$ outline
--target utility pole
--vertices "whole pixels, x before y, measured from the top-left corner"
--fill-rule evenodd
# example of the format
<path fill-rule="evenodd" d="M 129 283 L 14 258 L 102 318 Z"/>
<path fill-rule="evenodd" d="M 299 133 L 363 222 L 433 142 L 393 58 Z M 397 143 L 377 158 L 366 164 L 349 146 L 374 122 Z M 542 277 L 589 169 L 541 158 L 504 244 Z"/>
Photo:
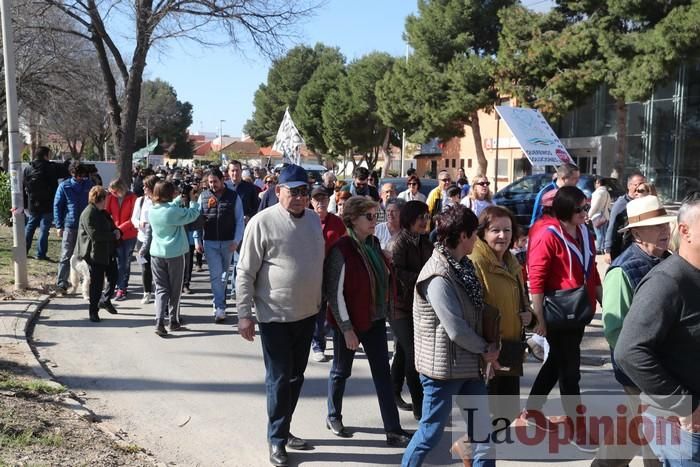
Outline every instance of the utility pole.
<path fill-rule="evenodd" d="M 405 172 L 404 169 L 404 161 L 406 157 L 406 134 L 405 129 L 402 129 L 401 151 L 400 162 L 399 177 L 403 177 Z M 405 56 L 405 62 L 408 66 L 409 47 L 406 43 Z"/>
<path fill-rule="evenodd" d="M 223 119 L 220 120 L 219 133 L 219 140 L 220 149 L 219 147 L 220 153 L 220 163 L 223 164 L 223 132 L 222 127 L 223 129 L 223 123 L 227 121 Z"/>
<path fill-rule="evenodd" d="M 2 24 L 2 34 L 5 80 L 9 153 L 9 169 L 11 184 L 13 223 L 13 261 L 14 267 L 15 289 L 26 289 L 28 285 L 27 274 L 27 265 L 26 244 L 24 234 L 24 213 L 22 183 L 22 168 L 21 164 L 17 101 L 14 38 L 11 20 L 10 0 L 0 0 L 0 12 Z"/>

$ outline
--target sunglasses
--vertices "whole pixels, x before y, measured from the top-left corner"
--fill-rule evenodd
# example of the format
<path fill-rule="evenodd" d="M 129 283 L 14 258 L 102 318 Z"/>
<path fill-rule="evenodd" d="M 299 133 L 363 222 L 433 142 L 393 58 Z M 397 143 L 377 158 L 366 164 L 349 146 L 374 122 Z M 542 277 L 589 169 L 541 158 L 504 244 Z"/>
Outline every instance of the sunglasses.
<path fill-rule="evenodd" d="M 451 182 L 451 178 L 444 178 L 439 180 L 442 182 Z"/>
<path fill-rule="evenodd" d="M 586 205 L 575 207 L 574 209 L 574 213 L 579 214 L 584 212 L 588 212 L 590 210 L 591 206 L 590 204 L 584 204 Z"/>
<path fill-rule="evenodd" d="M 361 217 L 363 217 L 370 222 L 375 221 L 378 219 L 378 214 L 376 213 L 366 213 Z"/>
<path fill-rule="evenodd" d="M 418 186 L 418 184 L 414 182 L 410 182 L 412 183 L 409 183 L 406 185 L 411 186 Z"/>
<path fill-rule="evenodd" d="M 300 186 L 298 187 L 292 188 L 285 186 L 285 187 L 289 192 L 292 197 L 305 197 L 309 195 L 309 192 L 308 187 L 304 186 Z"/>
<path fill-rule="evenodd" d="M 490 186 L 490 182 L 488 181 L 483 181 L 481 182 L 477 182 L 475 185 L 487 187 Z"/>
<path fill-rule="evenodd" d="M 649 191 L 645 189 L 639 189 L 635 190 L 636 193 L 641 194 L 645 194 L 649 193 Z"/>

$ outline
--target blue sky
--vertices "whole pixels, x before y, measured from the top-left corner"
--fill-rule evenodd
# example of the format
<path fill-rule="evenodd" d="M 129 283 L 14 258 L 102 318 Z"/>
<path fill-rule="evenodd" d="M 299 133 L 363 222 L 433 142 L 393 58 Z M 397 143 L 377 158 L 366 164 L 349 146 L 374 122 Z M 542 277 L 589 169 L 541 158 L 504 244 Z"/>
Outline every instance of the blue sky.
<path fill-rule="evenodd" d="M 192 102 L 194 108 L 192 131 L 202 131 L 218 132 L 220 118 L 224 119 L 223 132 L 232 136 L 240 136 L 245 121 L 252 115 L 254 93 L 260 84 L 265 82 L 270 62 L 250 49 L 240 52 L 230 48 L 206 48 L 191 42 L 170 42 L 165 50 L 154 50 L 150 52 L 146 73 L 146 79 L 161 78 L 174 86 L 179 100 Z M 314 44 L 318 42 L 339 47 L 349 61 L 376 50 L 384 51 L 397 56 L 405 54 L 405 44 L 402 39 L 405 17 L 416 10 L 416 0 L 330 0 L 317 11 L 316 15 L 300 25 L 298 43 Z"/>

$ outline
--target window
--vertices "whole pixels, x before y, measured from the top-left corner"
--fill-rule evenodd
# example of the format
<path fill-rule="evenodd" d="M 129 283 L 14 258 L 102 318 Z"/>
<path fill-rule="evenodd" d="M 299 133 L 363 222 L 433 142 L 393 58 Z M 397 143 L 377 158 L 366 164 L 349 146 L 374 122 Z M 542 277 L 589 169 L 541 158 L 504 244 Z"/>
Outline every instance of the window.
<path fill-rule="evenodd" d="M 456 168 L 456 159 L 452 159 L 452 168 Z"/>
<path fill-rule="evenodd" d="M 460 158 L 460 168 L 464 169 L 465 165 L 465 160 Z"/>
<path fill-rule="evenodd" d="M 472 160 L 470 157 L 467 161 L 467 167 L 471 169 L 472 167 Z"/>
<path fill-rule="evenodd" d="M 444 162 L 445 162 L 444 166 L 445 168 L 449 168 L 449 159 L 445 159 Z"/>
<path fill-rule="evenodd" d="M 509 169 L 508 164 L 509 166 L 509 160 L 507 159 L 498 158 L 498 167 L 497 176 L 500 178 L 507 178 L 508 176 Z"/>

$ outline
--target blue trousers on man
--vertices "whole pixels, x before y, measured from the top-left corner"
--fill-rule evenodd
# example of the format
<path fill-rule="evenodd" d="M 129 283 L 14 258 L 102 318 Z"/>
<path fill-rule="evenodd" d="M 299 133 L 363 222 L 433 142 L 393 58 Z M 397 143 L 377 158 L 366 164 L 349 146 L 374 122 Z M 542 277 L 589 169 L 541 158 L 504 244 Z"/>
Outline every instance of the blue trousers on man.
<path fill-rule="evenodd" d="M 224 241 L 208 240 L 204 240 L 204 250 L 207 261 L 212 288 L 213 296 L 213 304 L 215 311 L 220 310 L 224 311 L 226 307 L 226 286 L 231 266 L 231 262 L 233 254 L 230 250 L 233 240 Z"/>
<path fill-rule="evenodd" d="M 47 259 L 48 243 L 50 229 L 53 219 L 53 213 L 29 213 L 25 230 L 26 252 L 29 253 L 32 245 L 34 234 L 38 226 L 39 230 L 39 234 L 36 258 L 39 259 Z"/>

